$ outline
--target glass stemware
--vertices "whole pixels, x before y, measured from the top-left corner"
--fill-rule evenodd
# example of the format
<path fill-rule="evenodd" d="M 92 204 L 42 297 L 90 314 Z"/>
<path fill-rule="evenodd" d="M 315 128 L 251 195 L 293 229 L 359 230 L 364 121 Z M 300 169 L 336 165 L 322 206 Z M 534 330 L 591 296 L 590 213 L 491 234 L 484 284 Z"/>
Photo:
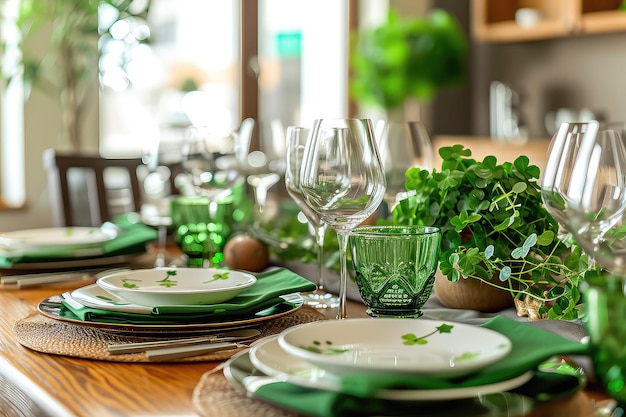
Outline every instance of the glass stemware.
<path fill-rule="evenodd" d="M 248 184 L 253 188 L 256 212 L 255 224 L 261 224 L 265 213 L 268 192 L 271 187 L 278 183 L 285 171 L 285 134 L 281 120 L 273 120 L 267 124 L 255 123 L 253 127 L 247 125 L 245 134 L 253 136 L 255 130 L 258 141 L 255 148 L 252 137 L 240 141 L 241 144 L 248 144 L 247 153 L 239 169 L 246 175 Z"/>
<path fill-rule="evenodd" d="M 319 214 L 313 210 L 306 204 L 301 188 L 300 173 L 305 146 L 310 130 L 306 128 L 291 126 L 287 130 L 287 144 L 285 181 L 286 189 L 288 193 L 296 203 L 306 218 L 309 224 L 309 228 L 313 233 L 317 247 L 317 264 L 318 268 L 317 289 L 313 292 L 302 294 L 307 304 L 317 308 L 330 308 L 337 307 L 339 303 L 338 297 L 326 291 L 324 287 L 324 241 L 327 224 L 322 221 Z"/>
<path fill-rule="evenodd" d="M 626 317 L 626 247 L 624 243 L 624 214 L 626 210 L 626 150 L 619 130 L 604 126 L 595 121 L 585 123 L 563 124 L 553 139 L 542 183 L 542 197 L 548 209 L 562 226 L 573 235 L 576 241 L 603 271 L 586 276 L 584 296 L 585 304 L 585 324 L 588 331 L 595 374 L 604 386 L 608 394 L 619 402 L 621 407 L 626 406 L 626 351 L 623 347 L 626 342 L 626 334 L 620 325 Z"/>
<path fill-rule="evenodd" d="M 346 296 L 348 275 L 346 261 L 348 240 L 350 232 L 374 212 L 383 200 L 386 184 L 384 171 L 373 132 L 371 119 L 319 119 L 314 122 L 311 133 L 305 147 L 301 175 L 301 189 L 307 204 L 320 215 L 321 219 L 337 232 L 340 256 L 340 278 L 338 319 L 346 319 Z"/>
<path fill-rule="evenodd" d="M 626 209 L 626 150 L 619 131 L 609 126 L 605 126 L 593 121 L 582 123 L 563 123 L 555 135 L 550 146 L 549 156 L 542 180 L 541 193 L 546 208 L 561 225 L 570 232 L 585 251 L 595 258 L 606 233 L 620 220 Z"/>
<path fill-rule="evenodd" d="M 172 173 L 167 164 L 173 162 L 177 162 L 175 157 L 168 161 L 167 151 L 164 148 L 163 143 L 160 139 L 153 142 L 144 149 L 144 153 L 142 158 L 147 171 L 143 181 L 143 190 L 145 197 L 141 209 L 141 216 L 142 222 L 157 229 L 157 251 L 154 263 L 154 267 L 162 267 L 166 266 L 166 249 L 168 230 L 172 223 L 170 213 L 170 201 L 172 197 L 171 177 Z"/>
<path fill-rule="evenodd" d="M 221 261 L 219 254 L 226 241 L 226 237 L 230 231 L 230 212 L 232 208 L 231 196 L 234 186 L 241 177 L 238 168 L 235 152 L 234 134 L 215 133 L 210 128 L 203 126 L 191 126 L 182 149 L 182 166 L 187 180 L 182 187 L 186 197 L 174 200 L 171 207 L 173 224 L 176 228 L 175 235 L 177 242 L 188 257 L 188 266 L 203 266 L 206 260 L 211 266 Z"/>
<path fill-rule="evenodd" d="M 376 138 L 385 171 L 387 185 L 384 200 L 387 205 L 388 212 L 391 213 L 396 204 L 401 200 L 408 197 L 405 185 L 406 181 L 405 172 L 412 167 L 417 167 L 428 170 L 433 169 L 434 157 L 434 151 L 428 134 L 422 123 L 418 121 L 400 122 L 388 122 L 381 120 L 376 124 Z"/>
<path fill-rule="evenodd" d="M 194 191 L 183 192 L 188 195 L 201 195 L 212 201 L 217 201 L 231 194 L 233 186 L 240 177 L 234 150 L 234 135 L 229 133 L 217 133 L 212 131 L 210 127 L 202 126 L 191 126 L 188 130 L 187 138 L 183 145 L 182 154 L 182 168 L 189 176 Z"/>

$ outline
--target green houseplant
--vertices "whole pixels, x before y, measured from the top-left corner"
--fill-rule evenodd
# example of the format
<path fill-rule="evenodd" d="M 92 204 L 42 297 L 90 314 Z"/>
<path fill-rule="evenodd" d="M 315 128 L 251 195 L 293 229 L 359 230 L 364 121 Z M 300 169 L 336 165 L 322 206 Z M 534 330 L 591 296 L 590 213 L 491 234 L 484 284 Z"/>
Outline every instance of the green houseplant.
<path fill-rule="evenodd" d="M 427 100 L 433 97 L 437 90 L 441 87 L 458 84 L 465 81 L 466 74 L 465 59 L 467 52 L 467 40 L 458 23 L 449 13 L 440 9 L 433 9 L 427 18 L 402 19 L 395 10 L 390 11 L 385 22 L 378 26 L 360 33 L 354 38 L 350 60 L 351 69 L 350 94 L 357 101 L 382 108 L 389 112 L 402 106 L 408 98 L 414 97 L 420 100 Z"/>
<path fill-rule="evenodd" d="M 471 158 L 471 151 L 460 145 L 440 148 L 439 153 L 443 160 L 440 170 L 429 171 L 411 167 L 406 173 L 406 188 L 414 195 L 398 204 L 393 213 L 393 223 L 433 225 L 441 228 L 443 236 L 441 246 L 440 271 L 449 281 L 476 280 L 510 294 L 520 314 L 536 318 L 573 319 L 579 316 L 580 293 L 578 287 L 585 275 L 594 271 L 589 265 L 587 256 L 571 241 L 559 237 L 558 222 L 544 209 L 537 181 L 540 174 L 539 168 L 529 164 L 528 156 L 520 156 L 513 162 L 497 163 L 495 156 L 488 156 L 482 162 Z"/>
<path fill-rule="evenodd" d="M 97 89 L 100 49 L 112 37 L 111 29 L 116 22 L 126 19 L 146 19 L 152 0 L 141 1 L 141 7 L 135 7 L 134 0 L 21 0 L 15 23 L 21 35 L 18 46 L 21 54 L 20 62 L 16 65 L 2 67 L 2 76 L 9 82 L 21 73 L 24 81 L 27 97 L 32 85 L 59 102 L 62 122 L 61 135 L 63 141 L 69 143 L 74 150 L 81 150 L 81 129 L 86 108 L 94 99 Z M 45 51 L 40 53 L 41 45 L 35 45 L 33 40 L 47 37 L 49 42 Z M 103 18 L 99 19 L 99 14 L 104 8 L 109 19 Z"/>

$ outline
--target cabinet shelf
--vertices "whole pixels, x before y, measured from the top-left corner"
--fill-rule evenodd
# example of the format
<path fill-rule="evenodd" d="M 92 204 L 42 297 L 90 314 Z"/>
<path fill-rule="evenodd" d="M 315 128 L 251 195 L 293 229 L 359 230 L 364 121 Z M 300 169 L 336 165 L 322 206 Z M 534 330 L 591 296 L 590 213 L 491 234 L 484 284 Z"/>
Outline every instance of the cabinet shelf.
<path fill-rule="evenodd" d="M 472 34 L 475 40 L 481 42 L 520 42 L 567 37 L 576 35 L 595 34 L 626 31 L 626 11 L 620 10 L 621 0 L 553 0 L 549 1 L 531 0 L 472 0 Z M 540 17 L 536 23 L 526 26 L 519 25 L 515 18 L 516 12 L 522 8 L 536 9 Z"/>

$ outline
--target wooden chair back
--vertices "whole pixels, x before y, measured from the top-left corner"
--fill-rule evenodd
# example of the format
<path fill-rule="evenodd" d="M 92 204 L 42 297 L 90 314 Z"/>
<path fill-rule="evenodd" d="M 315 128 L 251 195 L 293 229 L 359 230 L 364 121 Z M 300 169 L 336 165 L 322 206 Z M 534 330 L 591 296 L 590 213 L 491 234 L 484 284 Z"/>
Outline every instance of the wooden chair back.
<path fill-rule="evenodd" d="M 97 154 L 69 153 L 60 152 L 54 149 L 46 149 L 43 154 L 43 162 L 48 178 L 48 187 L 55 226 L 97 226 L 112 219 L 117 213 L 114 208 L 124 206 L 126 211 L 140 212 L 142 196 L 138 168 L 143 165 L 142 158 L 105 158 Z M 115 186 L 110 185 L 111 179 L 116 177 Z"/>

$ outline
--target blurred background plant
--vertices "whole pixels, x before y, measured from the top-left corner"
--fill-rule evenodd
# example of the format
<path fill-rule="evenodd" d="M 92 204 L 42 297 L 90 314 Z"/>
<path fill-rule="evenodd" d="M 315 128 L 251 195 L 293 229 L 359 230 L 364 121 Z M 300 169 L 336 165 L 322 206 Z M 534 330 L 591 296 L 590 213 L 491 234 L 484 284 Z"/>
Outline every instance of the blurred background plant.
<path fill-rule="evenodd" d="M 430 100 L 441 87 L 463 84 L 466 80 L 466 58 L 468 47 L 468 42 L 457 20 L 445 10 L 435 9 L 425 18 L 402 19 L 395 10 L 390 11 L 385 22 L 379 26 L 356 34 L 353 39 L 351 59 L 351 72 L 350 93 L 354 99 L 363 104 L 376 106 L 388 110 L 400 107 L 410 96 L 422 101 Z"/>
<path fill-rule="evenodd" d="M 151 0 L 21 0 L 15 24 L 20 34 L 18 48 L 21 56 L 1 68 L 2 75 L 8 82 L 21 77 L 25 85 L 26 97 L 30 94 L 31 87 L 35 87 L 59 102 L 62 118 L 61 140 L 77 151 L 81 149 L 81 127 L 88 104 L 95 101 L 92 96 L 98 93 L 99 64 L 101 53 L 121 39 L 125 48 L 136 44 L 149 42 L 150 32 L 145 22 L 150 8 Z M 49 48 L 45 51 L 33 48 L 33 38 L 49 37 Z M 122 69 L 126 62 L 119 62 Z"/>

